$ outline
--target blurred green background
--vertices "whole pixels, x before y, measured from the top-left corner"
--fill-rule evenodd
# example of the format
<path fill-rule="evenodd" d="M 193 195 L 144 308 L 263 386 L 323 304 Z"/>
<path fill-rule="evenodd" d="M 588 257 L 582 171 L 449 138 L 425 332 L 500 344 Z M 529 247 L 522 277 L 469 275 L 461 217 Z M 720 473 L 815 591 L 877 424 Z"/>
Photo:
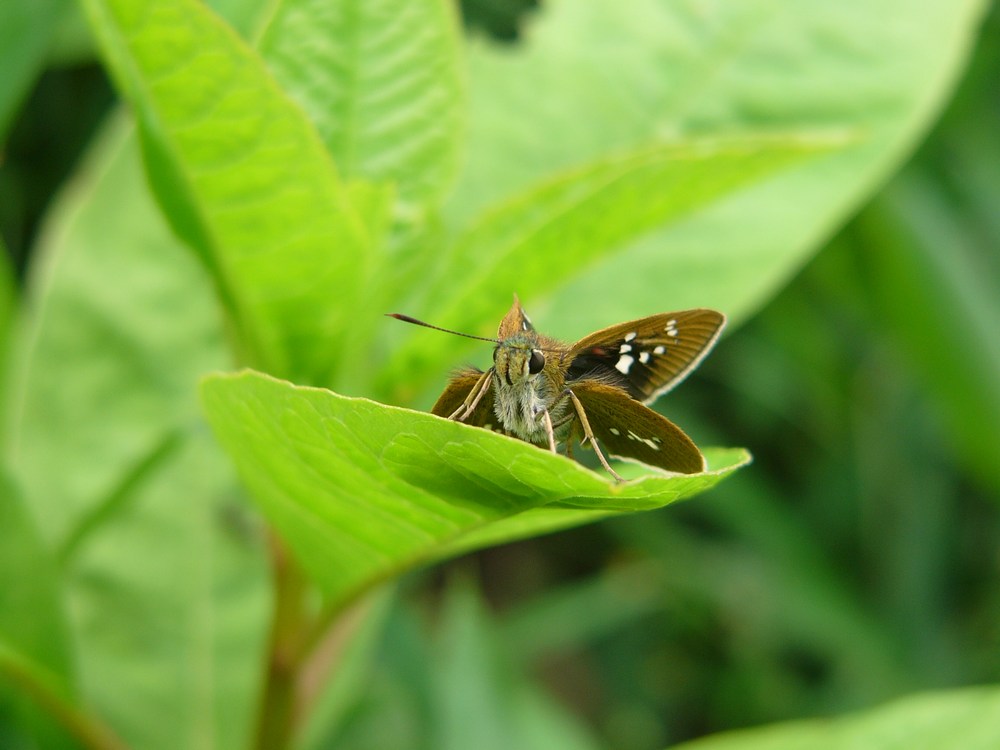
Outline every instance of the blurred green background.
<path fill-rule="evenodd" d="M 755 464 L 704 497 L 663 512 L 640 514 L 483 552 L 405 579 L 401 597 L 384 603 L 366 649 L 371 667 L 363 697 L 351 701 L 335 734 L 344 748 L 388 747 L 408 736 L 436 710 L 447 723 L 448 695 L 429 688 L 433 671 L 495 670 L 498 683 L 563 707 L 580 746 L 652 748 L 722 730 L 864 708 L 913 691 L 1000 681 L 1000 260 L 1000 13 L 992 9 L 954 100 L 914 157 L 765 308 L 725 340 L 670 402 L 670 415 L 703 444 L 748 445 Z M 80 30 L 69 27 L 58 58 L 41 75 L 14 119 L 0 167 L 0 232 L 22 280 L 41 219 L 116 99 Z M 466 1 L 466 27 L 516 46 L 531 2 Z M 490 714 L 466 694 L 469 710 Z"/>

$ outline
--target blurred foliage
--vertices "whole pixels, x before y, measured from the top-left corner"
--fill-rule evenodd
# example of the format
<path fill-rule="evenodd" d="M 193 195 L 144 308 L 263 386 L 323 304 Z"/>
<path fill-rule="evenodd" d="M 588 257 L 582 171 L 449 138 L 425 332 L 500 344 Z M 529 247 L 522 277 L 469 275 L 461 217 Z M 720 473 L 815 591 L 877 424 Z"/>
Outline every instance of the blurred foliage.
<path fill-rule="evenodd" d="M 463 21 L 469 30 L 481 30 L 494 39 L 504 41 L 517 41 L 520 37 L 523 24 L 526 22 L 529 12 L 537 8 L 539 4 L 538 0 L 462 0 L 461 5 Z"/>
<path fill-rule="evenodd" d="M 62 182 L 68 177 L 83 151 L 89 144 L 97 126 L 113 101 L 109 83 L 99 66 L 91 64 L 48 69 L 39 79 L 7 136 L 5 157 L 0 164 L 0 189 L 3 195 L 0 210 L 4 238 L 19 274 L 23 273 L 42 218 Z M 73 113 L 72 117 L 65 116 L 67 106 Z"/>
<path fill-rule="evenodd" d="M 928 140 L 907 165 L 773 301 L 714 354 L 684 391 L 682 424 L 700 423 L 701 434 L 735 436 L 755 452 L 754 468 L 704 499 L 649 517 L 632 517 L 479 555 L 481 576 L 521 651 L 548 653 L 534 668 L 613 747 L 657 747 L 717 729 L 850 711 L 917 690 L 1000 680 L 1000 480 L 1000 411 L 1000 224 L 996 207 L 1000 201 L 1000 106 L 995 85 L 1000 69 L 1000 14 L 993 8 L 959 92 Z M 595 627 L 589 613 L 620 610 L 622 591 L 633 591 L 628 620 Z"/>
<path fill-rule="evenodd" d="M 683 117 L 647 74 L 652 61 L 694 71 L 679 23 L 676 47 L 602 48 L 601 12 L 561 3 L 563 27 L 543 21 L 558 3 L 470 0 L 463 4 L 470 37 L 469 148 L 459 154 L 464 80 L 444 55 L 442 79 L 406 79 L 417 92 L 434 85 L 440 130 L 413 116 L 406 129 L 427 136 L 387 167 L 385 132 L 363 126 L 383 118 L 379 97 L 352 99 L 351 81 L 297 70 L 305 33 L 283 17 L 259 41 L 280 83 L 296 92 L 349 185 L 316 168 L 315 216 L 331 205 L 353 205 L 371 234 L 357 239 L 393 254 L 393 277 L 364 305 L 366 321 L 390 301 L 447 325 L 489 326 L 494 292 L 523 280 L 556 332 L 569 336 L 648 306 L 718 305 L 746 320 L 669 403 L 670 415 L 702 444 L 748 445 L 756 464 L 697 501 L 495 548 L 405 579 L 399 596 L 388 590 L 345 612 L 326 643 L 338 666 L 296 745 L 303 748 L 654 748 L 724 730 L 800 718 L 848 714 L 833 725 L 805 724 L 708 739 L 692 747 L 757 748 L 882 741 L 935 748 L 965 730 L 995 744 L 997 727 L 973 722 L 996 710 L 996 691 L 934 693 L 851 715 L 917 691 L 1000 682 L 1000 438 L 1000 144 L 1000 100 L 1000 13 L 992 9 L 959 90 L 926 143 L 873 199 L 867 196 L 918 136 L 935 102 L 906 107 L 860 85 L 878 69 L 862 66 L 843 84 L 813 94 L 812 78 L 791 75 L 810 52 L 792 36 L 762 37 L 759 66 L 736 66 Z M 242 356 L 218 306 L 274 324 L 274 293 L 233 303 L 171 235 L 159 211 L 209 260 L 228 257 L 227 210 L 208 191 L 184 193 L 176 165 L 212 173 L 201 143 L 175 163 L 162 130 L 142 133 L 161 208 L 149 198 L 129 127 L 118 118 L 99 127 L 113 100 L 81 15 L 52 0 L 15 19 L 0 12 L 0 59 L 13 86 L 1 86 L 0 230 L 17 272 L 0 269 L 0 357 L 32 358 L 6 369 L 17 374 L 1 445 L 16 441 L 21 452 L 0 477 L 0 674 L 38 690 L 32 699 L 0 691 L 0 747 L 117 747 L 109 728 L 138 747 L 172 746 L 165 729 L 220 747 L 245 746 L 254 731 L 246 717 L 261 691 L 271 597 L 263 531 L 201 421 L 191 387 L 198 376 Z M 749 190 L 714 204 L 734 183 L 723 178 L 683 198 L 712 208 L 678 225 L 670 215 L 682 201 L 667 190 L 675 165 L 628 176 L 626 193 L 661 195 L 668 209 L 646 213 L 608 193 L 578 207 L 555 235 L 515 244 L 538 210 L 558 215 L 565 195 L 623 165 L 622 152 L 661 137 L 780 125 L 791 122 L 864 124 L 883 139 L 763 180 L 782 152 L 745 176 Z M 359 336 L 337 341 L 359 366 L 347 373 L 326 369 L 322 347 L 297 347 L 343 319 L 304 320 L 300 299 L 296 327 L 260 339 L 276 371 L 398 402 L 425 400 L 464 343 L 359 324 Z M 629 247 L 576 276 L 568 261 L 589 251 L 594 227 Z M 258 4 L 233 0 L 213 4 L 252 39 Z M 945 62 L 918 77 L 890 60 L 881 73 L 943 92 Z M 324 107 L 360 101 L 355 131 L 323 126 Z M 22 348 L 7 349 L 8 315 L 23 295 L 27 300 Z M 623 75 L 613 97 L 591 96 L 609 54 Z M 699 40 L 705 48 L 742 49 L 722 23 Z M 373 184 L 396 169 L 412 177 L 393 196 Z M 858 205 L 857 215 L 803 268 L 815 245 Z M 247 274 L 256 288 L 283 283 L 271 267 Z M 493 128 L 499 113 L 530 113 L 512 129 Z M 630 268 L 613 295 L 605 294 L 610 268 Z M 363 71 L 371 88 L 389 87 L 377 66 Z M 407 48 L 397 39 L 374 36 L 383 49 Z M 637 12 L 629 32 L 649 42 Z M 276 96 L 266 110 L 280 120 L 285 104 Z M 861 41 L 856 52 L 870 63 L 879 56 Z M 614 216 L 614 232 L 586 218 Z M 548 266 L 528 266 L 538 245 Z M 484 31 L 505 42 L 496 49 L 481 39 Z M 448 46 L 431 38 L 424 58 Z M 420 213 L 444 200 L 441 218 Z M 567 237 L 581 249 L 557 255 Z M 206 218 L 215 235 L 189 224 Z M 304 162 L 322 152 L 309 142 Z"/>

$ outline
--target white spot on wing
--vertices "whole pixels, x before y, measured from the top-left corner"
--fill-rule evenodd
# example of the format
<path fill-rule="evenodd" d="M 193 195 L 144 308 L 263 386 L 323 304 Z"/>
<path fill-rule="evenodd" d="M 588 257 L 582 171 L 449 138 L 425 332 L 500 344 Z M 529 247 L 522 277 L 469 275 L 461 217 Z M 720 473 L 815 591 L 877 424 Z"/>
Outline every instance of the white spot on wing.
<path fill-rule="evenodd" d="M 617 428 L 611 427 L 610 426 L 609 431 L 616 436 L 620 436 L 620 432 Z"/>
<path fill-rule="evenodd" d="M 636 338 L 638 333 L 634 332 L 629 332 L 624 338 L 625 342 L 630 342 Z"/>
<path fill-rule="evenodd" d="M 632 347 L 628 344 L 622 344 L 619 351 L 621 355 L 622 354 L 623 354 L 631 352 Z"/>
<path fill-rule="evenodd" d="M 639 355 L 639 359 L 640 363 L 645 364 L 649 363 L 650 357 L 650 353 L 647 351 L 642 351 Z"/>
<path fill-rule="evenodd" d="M 664 354 L 666 350 L 665 346 L 661 345 L 659 345 L 654 348 L 654 354 L 659 355 L 660 355 Z"/>
<path fill-rule="evenodd" d="M 678 333 L 677 327 L 677 323 L 676 319 L 671 319 L 667 321 L 665 326 L 665 330 L 668 336 L 677 337 Z"/>
<path fill-rule="evenodd" d="M 615 366 L 615 369 L 619 370 L 623 374 L 627 375 L 634 361 L 633 357 L 627 354 L 622 354 Z"/>
<path fill-rule="evenodd" d="M 656 438 L 642 438 L 631 430 L 628 430 L 628 438 L 631 440 L 635 440 L 643 443 L 653 450 L 660 450 L 659 446 Z"/>

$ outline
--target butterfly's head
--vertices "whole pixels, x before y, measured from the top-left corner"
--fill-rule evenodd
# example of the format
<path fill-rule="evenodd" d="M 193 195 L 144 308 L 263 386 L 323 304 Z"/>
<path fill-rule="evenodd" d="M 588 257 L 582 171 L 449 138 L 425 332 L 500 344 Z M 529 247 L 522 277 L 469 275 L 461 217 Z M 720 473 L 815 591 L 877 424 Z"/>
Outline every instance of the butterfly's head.
<path fill-rule="evenodd" d="M 516 334 L 504 340 L 495 347 L 493 355 L 495 370 L 499 379 L 509 385 L 535 380 L 542 372 L 546 361 L 545 352 L 535 347 L 537 343 L 537 336 L 529 332 Z"/>
<path fill-rule="evenodd" d="M 556 352 L 542 347 L 537 334 L 532 330 L 524 330 L 503 338 L 494 350 L 494 361 L 492 377 L 495 415 L 507 433 L 532 442 L 544 442 L 548 433 L 545 425 L 561 416 L 561 411 L 552 412 L 563 385 Z"/>
<path fill-rule="evenodd" d="M 545 353 L 539 349 L 539 337 L 516 295 L 514 295 L 513 305 L 500 323 L 498 330 L 498 344 L 494 350 L 494 366 L 500 380 L 509 385 L 535 380 L 545 366 Z"/>

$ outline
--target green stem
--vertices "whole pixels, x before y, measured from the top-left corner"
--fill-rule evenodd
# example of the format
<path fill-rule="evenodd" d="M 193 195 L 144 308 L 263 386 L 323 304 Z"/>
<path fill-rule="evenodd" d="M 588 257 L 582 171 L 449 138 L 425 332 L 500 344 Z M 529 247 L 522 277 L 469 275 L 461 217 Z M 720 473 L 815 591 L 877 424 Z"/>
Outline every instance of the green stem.
<path fill-rule="evenodd" d="M 304 576 L 274 532 L 269 535 L 275 595 L 273 617 L 268 653 L 267 675 L 259 718 L 256 747 L 260 750 L 279 750 L 290 747 L 300 716 L 300 705 L 298 693 L 299 672 L 305 637 L 312 625 L 308 610 L 308 590 Z"/>

